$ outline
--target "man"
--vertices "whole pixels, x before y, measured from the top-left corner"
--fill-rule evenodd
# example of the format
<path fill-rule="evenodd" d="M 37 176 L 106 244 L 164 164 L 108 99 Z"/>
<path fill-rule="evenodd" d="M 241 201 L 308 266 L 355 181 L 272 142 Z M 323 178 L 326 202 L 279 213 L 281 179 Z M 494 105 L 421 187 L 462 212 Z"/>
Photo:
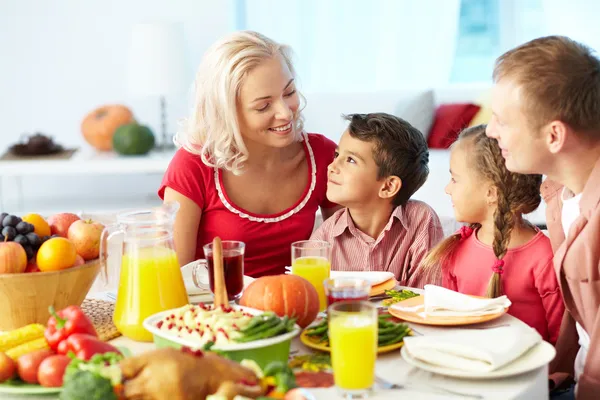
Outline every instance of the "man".
<path fill-rule="evenodd" d="M 557 356 L 551 365 L 551 385 L 561 383 L 568 374 L 574 376 L 577 383 L 575 390 L 577 399 L 599 398 L 600 394 L 600 124 L 600 61 L 589 48 L 566 37 L 551 36 L 533 40 L 507 52 L 497 59 L 493 76 L 495 84 L 492 94 L 492 118 L 487 129 L 488 136 L 497 139 L 508 169 L 514 172 L 543 174 L 548 176 L 540 189 L 547 204 L 547 225 L 555 254 L 554 263 L 567 311 L 564 316 L 557 344 Z"/>

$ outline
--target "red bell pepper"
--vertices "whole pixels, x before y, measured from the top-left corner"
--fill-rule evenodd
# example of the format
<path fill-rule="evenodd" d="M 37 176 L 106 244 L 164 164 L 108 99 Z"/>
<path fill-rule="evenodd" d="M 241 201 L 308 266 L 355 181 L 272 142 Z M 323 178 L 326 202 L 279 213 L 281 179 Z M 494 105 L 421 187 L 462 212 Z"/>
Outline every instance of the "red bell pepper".
<path fill-rule="evenodd" d="M 99 340 L 96 336 L 85 334 L 76 333 L 71 335 L 64 341 L 60 345 L 58 349 L 58 354 L 67 354 L 72 351 L 76 357 L 83 360 L 90 360 L 93 355 L 111 352 L 122 354 L 117 348 L 110 344 Z"/>
<path fill-rule="evenodd" d="M 78 306 L 70 306 L 58 312 L 56 312 L 53 306 L 50 306 L 49 311 L 51 315 L 47 325 L 44 335 L 48 344 L 52 350 L 57 351 L 59 344 L 73 334 L 79 333 L 92 335 L 97 337 L 97 333 L 92 323 Z"/>

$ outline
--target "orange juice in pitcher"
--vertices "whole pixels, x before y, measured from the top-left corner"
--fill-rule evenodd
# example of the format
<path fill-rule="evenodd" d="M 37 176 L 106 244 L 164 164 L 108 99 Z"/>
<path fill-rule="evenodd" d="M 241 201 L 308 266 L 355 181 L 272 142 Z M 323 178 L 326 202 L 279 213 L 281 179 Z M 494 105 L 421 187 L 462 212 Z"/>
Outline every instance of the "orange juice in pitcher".
<path fill-rule="evenodd" d="M 109 243 L 117 235 L 122 237 L 119 280 L 116 304 L 113 318 L 116 328 L 125 336 L 136 341 L 152 341 L 152 334 L 142 327 L 146 318 L 156 313 L 170 309 L 180 307 L 188 303 L 188 298 L 176 253 L 174 249 L 172 233 L 172 225 L 178 206 L 177 202 L 164 205 L 158 209 L 124 214 L 117 216 L 118 224 L 105 228 L 101 242 L 101 253 L 106 273 Z"/>

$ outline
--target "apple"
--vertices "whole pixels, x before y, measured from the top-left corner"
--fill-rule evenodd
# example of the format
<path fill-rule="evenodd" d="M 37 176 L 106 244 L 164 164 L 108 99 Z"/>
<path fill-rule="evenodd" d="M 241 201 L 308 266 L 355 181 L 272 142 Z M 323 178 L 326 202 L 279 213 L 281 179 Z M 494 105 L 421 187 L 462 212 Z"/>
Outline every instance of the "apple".
<path fill-rule="evenodd" d="M 76 256 L 76 260 L 74 264 L 74 267 L 79 266 L 85 264 L 85 259 L 84 261 L 83 257 L 78 254 Z"/>
<path fill-rule="evenodd" d="M 86 261 L 94 259 L 99 257 L 100 243 L 101 235 L 105 226 L 88 218 L 87 220 L 78 220 L 72 223 L 68 231 L 68 238 L 75 246 L 77 253 Z"/>
<path fill-rule="evenodd" d="M 33 259 L 29 261 L 24 272 L 26 273 L 41 272 L 36 263 L 35 259 Z"/>
<path fill-rule="evenodd" d="M 23 273 L 27 266 L 27 255 L 23 247 L 18 242 L 0 242 L 0 274 L 7 273 Z"/>
<path fill-rule="evenodd" d="M 81 219 L 77 215 L 70 213 L 61 213 L 50 216 L 47 221 L 50 226 L 52 236 L 56 234 L 67 239 L 68 235 L 68 231 L 71 224 Z"/>

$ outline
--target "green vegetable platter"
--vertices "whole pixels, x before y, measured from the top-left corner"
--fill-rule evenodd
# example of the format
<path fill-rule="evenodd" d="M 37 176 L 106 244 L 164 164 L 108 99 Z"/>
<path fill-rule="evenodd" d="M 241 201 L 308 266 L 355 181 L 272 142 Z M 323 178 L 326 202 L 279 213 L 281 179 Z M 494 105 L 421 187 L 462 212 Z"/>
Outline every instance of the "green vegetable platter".
<path fill-rule="evenodd" d="M 196 305 L 189 305 L 184 307 L 158 313 L 147 318 L 144 322 L 144 328 L 153 334 L 153 339 L 157 348 L 170 347 L 179 348 L 183 346 L 195 349 L 204 348 L 207 340 L 215 343 L 210 347 L 211 351 L 216 351 L 234 361 L 253 360 L 263 369 L 272 361 L 278 361 L 287 363 L 292 338 L 300 334 L 301 329 L 294 320 L 287 317 L 280 317 L 273 313 L 235 305 L 220 312 L 212 306 Z M 184 321 L 193 321 L 188 324 Z"/>
<path fill-rule="evenodd" d="M 24 382 L 20 380 L 13 380 L 0 383 L 0 399 L 2 394 L 29 395 L 41 395 L 54 394 L 58 393 L 62 391 L 62 387 L 46 387 L 36 384 L 29 384 Z"/>
<path fill-rule="evenodd" d="M 412 335 L 412 331 L 407 324 L 397 322 L 393 316 L 387 313 L 381 313 L 378 317 L 378 347 L 377 352 L 380 354 L 389 352 L 401 348 L 404 343 L 404 337 Z M 329 352 L 330 350 L 328 332 L 328 321 L 326 317 L 315 322 L 304 330 L 300 337 L 302 343 L 308 347 L 318 350 Z"/>
<path fill-rule="evenodd" d="M 400 290 L 385 290 L 385 296 L 390 296 L 382 301 L 382 305 L 386 307 L 399 302 L 415 297 L 419 296 L 419 294 L 407 289 Z"/>
<path fill-rule="evenodd" d="M 90 361 L 85 361 L 74 358 L 65 371 L 64 382 L 62 387 L 45 387 L 38 384 L 32 384 L 26 383 L 18 379 L 7 381 L 0 384 L 0 399 L 2 394 L 19 395 L 43 395 L 60 394 L 60 400 L 93 400 L 97 399 L 110 400 L 117 399 L 116 394 L 113 398 L 108 395 L 114 394 L 114 386 L 118 386 L 121 381 L 120 369 L 117 363 L 124 357 L 115 353 L 107 353 L 93 356 Z M 104 386 L 106 392 L 101 393 L 102 397 L 94 397 L 94 391 L 88 388 L 92 381 Z M 81 370 L 85 370 L 92 378 L 82 383 L 79 378 L 74 379 L 75 375 Z M 126 357 L 132 353 L 127 348 L 119 347 L 119 349 Z M 109 374 L 113 374 L 112 378 L 108 378 Z"/>

